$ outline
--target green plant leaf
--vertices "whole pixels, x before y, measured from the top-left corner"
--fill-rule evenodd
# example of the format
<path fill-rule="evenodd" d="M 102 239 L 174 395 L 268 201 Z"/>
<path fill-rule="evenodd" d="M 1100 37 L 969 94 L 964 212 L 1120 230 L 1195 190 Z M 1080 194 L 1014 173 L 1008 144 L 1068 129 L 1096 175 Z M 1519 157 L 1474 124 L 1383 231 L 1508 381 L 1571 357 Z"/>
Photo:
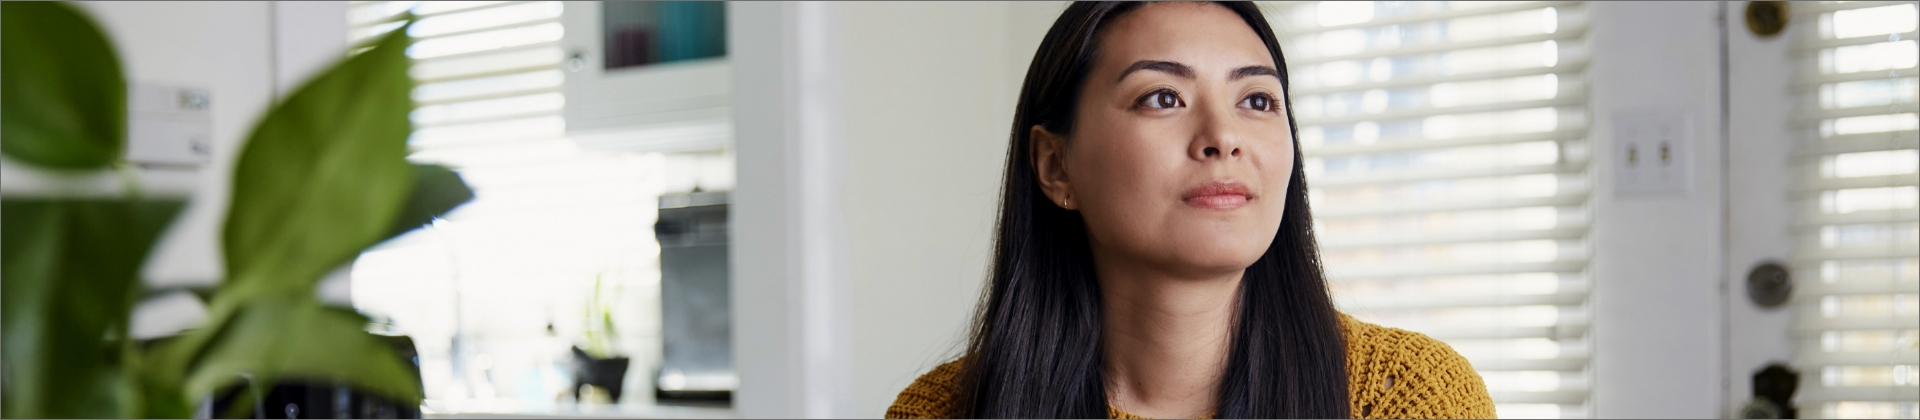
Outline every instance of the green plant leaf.
<path fill-rule="evenodd" d="M 285 380 L 344 381 L 355 388 L 382 395 L 402 403 L 417 404 L 422 397 L 416 374 L 394 353 L 392 348 L 364 330 L 367 319 L 349 310 L 327 307 L 308 297 L 254 299 L 237 310 L 226 329 L 208 348 L 204 361 L 186 380 L 186 394 L 197 398 L 234 383 L 243 374 L 250 374 L 266 383 Z"/>
<path fill-rule="evenodd" d="M 38 199 L 0 198 L 0 261 L 0 307 L 6 380 L 4 410 L 5 417 L 124 417 L 139 414 L 137 381 L 124 368 L 131 348 L 125 340 L 130 314 L 140 290 L 139 271 L 155 240 L 182 207 L 181 202 L 92 199 Z"/>
<path fill-rule="evenodd" d="M 9 157 L 32 164 L 65 169 L 104 168 L 121 159 L 126 147 L 127 89 L 118 58 L 103 32 L 94 22 L 69 4 L 53 2 L 0 2 L 0 90 L 6 93 L 0 96 L 0 130 L 6 137 L 0 148 Z"/>
<path fill-rule="evenodd" d="M 149 355 L 143 354 L 141 369 L 133 370 L 139 374 L 139 386 L 142 393 L 142 411 L 136 417 L 145 418 L 191 418 L 194 410 L 187 399 L 182 384 L 178 380 L 166 381 L 164 376 L 155 374 L 153 363 L 159 361 Z"/>
<path fill-rule="evenodd" d="M 213 311 L 249 296 L 298 291 L 306 294 L 324 274 L 350 261 L 358 253 L 386 237 L 414 185 L 415 170 L 405 159 L 411 127 L 409 113 L 413 107 L 405 26 L 381 38 L 371 49 L 350 57 L 313 79 L 268 112 L 252 132 L 237 164 L 223 244 L 228 276 L 211 306 Z"/>
<path fill-rule="evenodd" d="M 415 174 L 414 183 L 405 206 L 389 231 L 387 238 L 394 237 L 425 225 L 432 220 L 471 200 L 474 194 L 457 173 L 443 166 L 416 164 L 413 166 Z"/>

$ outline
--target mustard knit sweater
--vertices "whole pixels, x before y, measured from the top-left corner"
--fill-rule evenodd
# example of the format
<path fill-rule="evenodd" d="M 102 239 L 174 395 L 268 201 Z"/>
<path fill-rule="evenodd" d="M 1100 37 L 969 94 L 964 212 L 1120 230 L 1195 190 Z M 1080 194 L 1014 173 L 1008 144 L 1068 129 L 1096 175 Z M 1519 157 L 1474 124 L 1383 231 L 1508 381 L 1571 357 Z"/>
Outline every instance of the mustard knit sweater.
<path fill-rule="evenodd" d="M 1494 418 L 1495 413 L 1492 401 L 1480 377 L 1466 360 L 1445 344 L 1422 334 L 1360 322 L 1342 313 L 1341 324 L 1347 346 L 1347 364 L 1351 411 L 1356 418 Z M 953 418 L 959 361 L 944 363 L 923 375 L 901 392 L 886 414 L 886 418 Z M 1109 407 L 1108 417 L 1119 419 L 1141 417 Z M 1392 386 L 1386 386 L 1388 378 L 1392 378 Z"/>

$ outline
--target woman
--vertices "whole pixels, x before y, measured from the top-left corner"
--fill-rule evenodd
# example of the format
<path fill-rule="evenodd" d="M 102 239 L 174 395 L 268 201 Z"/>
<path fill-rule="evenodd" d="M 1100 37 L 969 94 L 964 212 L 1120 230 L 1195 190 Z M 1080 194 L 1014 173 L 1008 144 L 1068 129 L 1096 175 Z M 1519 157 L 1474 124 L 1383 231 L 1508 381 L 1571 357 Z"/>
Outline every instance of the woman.
<path fill-rule="evenodd" d="M 1311 229 L 1306 186 L 1286 95 L 1286 68 L 1275 36 L 1254 4 L 1238 3 L 1075 3 L 1051 27 L 1032 62 L 1016 109 L 990 283 L 976 315 L 965 356 L 928 372 L 901 393 L 887 417 L 1037 418 L 1216 417 L 1231 418 L 1494 417 L 1491 401 L 1477 373 L 1449 347 L 1424 335 L 1362 323 L 1336 312 L 1329 297 Z"/>

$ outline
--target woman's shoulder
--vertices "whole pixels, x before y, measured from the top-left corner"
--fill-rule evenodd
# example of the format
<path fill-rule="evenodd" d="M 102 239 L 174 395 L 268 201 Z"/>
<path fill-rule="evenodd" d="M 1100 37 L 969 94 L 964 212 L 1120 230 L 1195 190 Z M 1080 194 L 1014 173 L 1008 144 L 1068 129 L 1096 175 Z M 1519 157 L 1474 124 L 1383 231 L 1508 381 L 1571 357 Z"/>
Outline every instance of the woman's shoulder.
<path fill-rule="evenodd" d="M 961 361 L 955 360 L 943 364 L 922 375 L 898 395 L 895 401 L 885 414 L 885 418 L 894 419 L 921 418 L 948 418 L 953 417 L 954 408 L 953 403 L 958 393 L 958 377 Z"/>
<path fill-rule="evenodd" d="M 1341 324 L 1347 344 L 1350 396 L 1354 416 L 1365 418 L 1491 418 L 1495 415 L 1493 404 L 1482 379 L 1467 360 L 1445 343 L 1419 333 L 1362 322 L 1342 313 Z"/>

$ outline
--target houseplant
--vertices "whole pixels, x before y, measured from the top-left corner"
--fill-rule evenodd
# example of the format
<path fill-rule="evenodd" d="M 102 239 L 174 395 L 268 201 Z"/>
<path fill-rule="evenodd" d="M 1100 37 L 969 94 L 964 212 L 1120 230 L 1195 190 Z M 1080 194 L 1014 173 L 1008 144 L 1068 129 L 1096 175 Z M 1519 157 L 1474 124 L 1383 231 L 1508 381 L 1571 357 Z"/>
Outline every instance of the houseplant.
<path fill-rule="evenodd" d="M 143 196 L 126 160 L 126 83 L 110 41 L 85 13 L 65 3 L 5 2 L 0 17 L 0 149 L 10 164 L 38 171 L 72 174 L 118 172 L 126 186 L 124 195 L 70 194 L 0 197 L 0 293 L 4 342 L 4 416 L 9 417 L 187 417 L 193 404 L 244 375 L 254 387 L 295 379 L 338 380 L 397 401 L 418 404 L 422 391 L 392 350 L 362 331 L 367 319 L 349 309 L 323 305 L 313 293 L 316 282 L 372 245 L 416 227 L 472 198 L 470 189 L 447 168 L 409 164 L 405 159 L 412 106 L 406 31 L 413 19 L 324 71 L 265 112 L 245 142 L 233 174 L 233 189 L 222 238 L 226 277 L 207 294 L 208 319 L 201 326 L 151 348 L 140 348 L 128 335 L 131 309 L 144 292 L 137 273 L 148 252 L 183 203 Z"/>
<path fill-rule="evenodd" d="M 613 402 L 618 402 L 623 392 L 623 382 L 630 363 L 630 358 L 619 354 L 615 348 L 617 331 L 613 322 L 612 309 L 619 291 L 618 286 L 609 294 L 602 276 L 596 276 L 591 294 L 584 311 L 586 350 L 576 346 L 571 349 L 574 381 L 572 390 L 576 401 L 582 402 L 580 389 L 584 385 L 595 386 L 605 390 Z"/>

